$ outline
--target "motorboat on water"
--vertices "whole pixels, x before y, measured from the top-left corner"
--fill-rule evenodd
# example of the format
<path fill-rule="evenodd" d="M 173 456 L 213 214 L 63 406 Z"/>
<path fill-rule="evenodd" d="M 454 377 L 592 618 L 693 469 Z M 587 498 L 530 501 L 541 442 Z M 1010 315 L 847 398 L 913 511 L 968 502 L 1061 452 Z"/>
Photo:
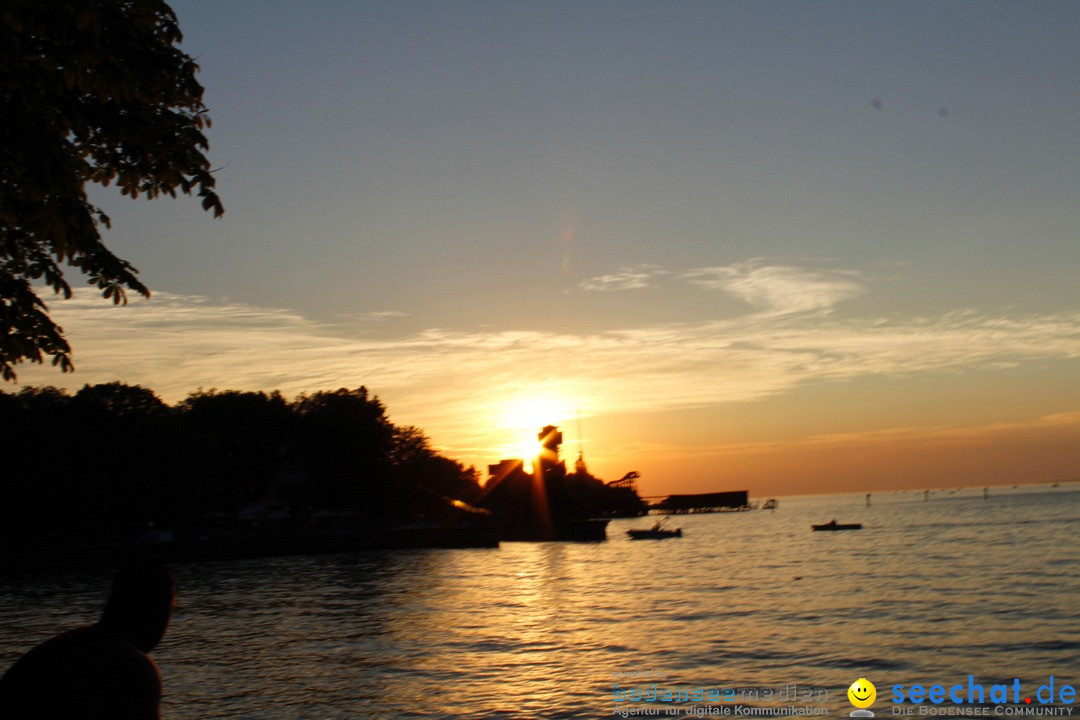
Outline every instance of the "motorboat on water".
<path fill-rule="evenodd" d="M 828 531 L 851 530 L 855 530 L 862 529 L 862 524 L 855 523 L 847 524 L 840 524 L 834 519 L 828 523 L 822 524 L 812 525 L 812 531 Z"/>
<path fill-rule="evenodd" d="M 677 528 L 673 530 L 659 529 L 631 529 L 626 532 L 633 540 L 650 539 L 663 539 L 673 537 L 682 537 L 681 528 Z"/>
<path fill-rule="evenodd" d="M 668 518 L 666 518 L 655 523 L 652 528 L 644 529 L 632 529 L 627 531 L 628 536 L 633 540 L 650 539 L 662 539 L 674 537 L 682 537 L 681 528 L 671 529 L 662 528 L 663 524 Z"/>

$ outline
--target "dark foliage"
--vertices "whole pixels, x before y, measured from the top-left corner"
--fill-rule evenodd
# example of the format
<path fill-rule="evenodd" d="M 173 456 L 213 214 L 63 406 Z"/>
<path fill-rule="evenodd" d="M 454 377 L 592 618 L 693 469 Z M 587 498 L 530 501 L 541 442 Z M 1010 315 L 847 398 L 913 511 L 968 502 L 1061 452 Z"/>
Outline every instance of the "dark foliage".
<path fill-rule="evenodd" d="M 176 47 L 182 39 L 175 14 L 163 0 L 86 0 L 60 3 L 37 0 L 4 0 L 0 10 L 0 377 L 15 379 L 14 366 L 24 361 L 41 362 L 46 355 L 64 371 L 72 370 L 71 349 L 33 285 L 42 283 L 64 297 L 72 295 L 62 266 L 74 267 L 115 304 L 125 303 L 127 290 L 150 296 L 131 265 L 108 250 L 102 242 L 101 229 L 110 219 L 87 199 L 87 184 L 117 185 L 125 196 L 151 199 L 180 192 L 200 196 L 202 207 L 220 217 L 223 211 L 205 153 L 209 145 L 202 131 L 209 125 L 195 61 Z"/>
<path fill-rule="evenodd" d="M 452 499 L 472 500 L 479 492 L 474 471 L 436 453 L 423 433 L 415 427 L 397 428 L 387 419 L 384 406 L 364 388 L 307 394 L 290 403 L 277 393 L 200 390 L 171 408 L 147 388 L 113 383 L 85 387 L 74 395 L 52 387 L 24 389 L 16 394 L 0 392 L 0 421 L 6 446 L 20 451 L 5 453 L 0 480 L 0 541 L 6 544 L 81 541 L 129 541 L 151 527 L 168 527 L 191 533 L 204 532 L 214 517 L 228 516 L 270 496 L 299 514 L 325 510 L 347 510 L 364 522 L 382 523 L 434 516 Z M 304 484 L 290 489 L 275 480 L 290 468 L 299 470 Z"/>

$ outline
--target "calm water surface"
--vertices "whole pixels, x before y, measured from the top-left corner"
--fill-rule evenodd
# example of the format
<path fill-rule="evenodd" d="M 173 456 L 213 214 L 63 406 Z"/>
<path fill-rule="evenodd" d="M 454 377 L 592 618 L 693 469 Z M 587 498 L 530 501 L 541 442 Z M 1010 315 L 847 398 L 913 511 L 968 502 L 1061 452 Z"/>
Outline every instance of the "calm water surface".
<path fill-rule="evenodd" d="M 165 676 L 165 718 L 596 718 L 612 716 L 613 673 L 655 669 L 667 674 L 668 687 L 825 686 L 832 715 L 848 715 L 846 687 L 863 675 L 879 686 L 878 715 L 887 715 L 888 688 L 897 683 L 964 682 L 969 673 L 985 684 L 1019 677 L 1030 690 L 1050 677 L 1080 685 L 1080 493 L 1074 485 L 1057 488 L 993 488 L 987 501 L 979 490 L 939 491 L 924 503 L 922 493 L 876 493 L 869 508 L 860 494 L 782 498 L 778 510 L 671 518 L 685 533 L 680 540 L 630 542 L 623 531 L 648 524 L 646 519 L 612 521 L 606 543 L 504 543 L 499 549 L 407 551 L 185 565 L 175 568 L 181 592 L 172 627 L 155 655 Z M 54 633 L 94 619 L 110 578 L 99 574 L 38 574 L 0 579 L 0 666 L 5 667 L 25 650 Z M 864 524 L 857 532 L 811 533 L 808 525 L 833 519 Z"/>

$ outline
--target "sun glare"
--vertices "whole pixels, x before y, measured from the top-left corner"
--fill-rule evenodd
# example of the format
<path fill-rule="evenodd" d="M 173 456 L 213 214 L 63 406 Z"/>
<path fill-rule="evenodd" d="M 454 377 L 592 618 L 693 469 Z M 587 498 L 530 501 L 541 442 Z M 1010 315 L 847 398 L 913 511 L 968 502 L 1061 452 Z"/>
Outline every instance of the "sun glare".
<path fill-rule="evenodd" d="M 524 460 L 524 470 L 529 473 L 532 473 L 534 469 L 534 462 L 541 452 L 542 446 L 539 441 L 533 440 L 524 443 L 520 446 L 519 455 L 514 457 Z"/>
<path fill-rule="evenodd" d="M 568 413 L 566 405 L 555 399 L 532 397 L 527 398 L 517 398 L 507 403 L 504 413 L 503 424 L 507 429 L 517 431 L 530 429 L 534 436 L 546 425 L 563 423 L 572 412 Z"/>
<path fill-rule="evenodd" d="M 537 436 L 541 429 L 548 425 L 563 426 L 573 418 L 574 412 L 569 404 L 553 398 L 531 396 L 514 398 L 505 404 L 500 422 L 508 439 L 506 449 L 510 454 L 506 457 L 524 460 L 526 471 L 532 472 L 532 462 L 539 454 L 542 448 Z"/>

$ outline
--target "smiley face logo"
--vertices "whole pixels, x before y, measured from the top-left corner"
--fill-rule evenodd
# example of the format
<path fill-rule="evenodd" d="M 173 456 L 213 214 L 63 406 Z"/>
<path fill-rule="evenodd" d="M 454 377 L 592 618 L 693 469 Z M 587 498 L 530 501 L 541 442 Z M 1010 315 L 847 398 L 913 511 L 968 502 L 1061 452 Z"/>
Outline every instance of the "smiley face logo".
<path fill-rule="evenodd" d="M 851 704 L 858 708 L 864 709 L 870 707 L 874 702 L 876 698 L 876 689 L 874 685 L 864 678 L 860 678 L 849 687 L 847 694 Z"/>

